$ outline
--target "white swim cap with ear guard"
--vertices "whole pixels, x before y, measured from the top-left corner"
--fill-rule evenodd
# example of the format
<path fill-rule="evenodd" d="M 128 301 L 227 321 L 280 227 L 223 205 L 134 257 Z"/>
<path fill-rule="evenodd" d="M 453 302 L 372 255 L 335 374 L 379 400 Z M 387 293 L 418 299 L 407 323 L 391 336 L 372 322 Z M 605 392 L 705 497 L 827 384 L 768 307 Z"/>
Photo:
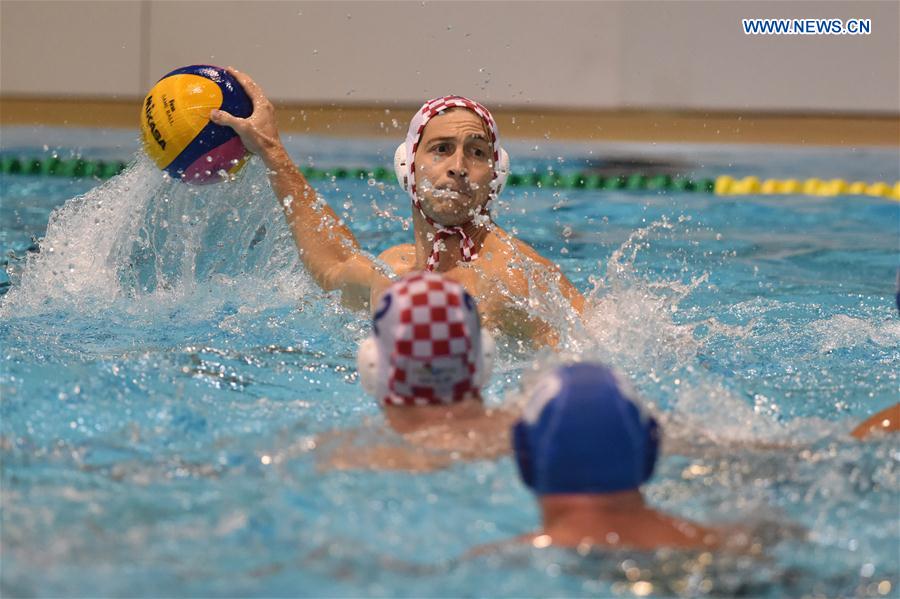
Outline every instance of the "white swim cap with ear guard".
<path fill-rule="evenodd" d="M 489 214 L 487 204 L 501 192 L 509 175 L 509 155 L 499 144 L 498 128 L 489 110 L 477 102 L 461 96 L 450 95 L 428 101 L 416 113 L 410 123 L 405 142 L 401 143 L 395 152 L 394 163 L 395 172 L 399 183 L 409 194 L 415 207 L 426 221 L 436 229 L 436 233 L 432 250 L 426 268 L 429 272 L 438 264 L 443 239 L 455 234 L 461 235 L 460 246 L 464 262 L 477 259 L 478 255 L 474 248 L 474 243 L 461 226 L 445 226 L 437 223 L 424 213 L 417 192 L 415 165 L 415 157 L 423 131 L 430 119 L 452 108 L 463 108 L 474 112 L 484 123 L 491 136 L 493 175 L 489 200 L 482 208 L 482 214 Z"/>
<path fill-rule="evenodd" d="M 449 404 L 469 399 L 481 399 L 480 390 L 489 381 L 495 350 L 494 342 L 488 331 L 482 331 L 474 299 L 457 283 L 435 273 L 419 272 L 405 276 L 394 283 L 383 293 L 373 320 L 373 334 L 359 345 L 358 366 L 362 386 L 382 404 L 407 406 Z"/>

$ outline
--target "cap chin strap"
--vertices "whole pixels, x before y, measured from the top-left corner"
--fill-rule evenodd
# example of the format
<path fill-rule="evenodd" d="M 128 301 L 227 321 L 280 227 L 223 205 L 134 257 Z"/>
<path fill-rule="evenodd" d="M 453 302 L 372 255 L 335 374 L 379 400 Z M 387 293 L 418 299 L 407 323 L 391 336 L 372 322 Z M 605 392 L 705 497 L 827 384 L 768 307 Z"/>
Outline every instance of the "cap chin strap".
<path fill-rule="evenodd" d="M 380 361 L 381 357 L 375 337 L 370 336 L 359 344 L 357 358 L 357 365 L 361 384 L 366 392 L 380 400 L 385 394 L 386 385 L 379 380 Z M 496 352 L 496 345 L 492 335 L 487 330 L 481 330 L 481 354 L 478 361 L 473 382 L 475 387 L 480 389 L 489 383 L 493 369 Z"/>
<path fill-rule="evenodd" d="M 394 161 L 395 174 L 402 188 L 411 195 L 413 204 L 425 221 L 435 229 L 432 250 L 426 265 L 426 270 L 433 271 L 439 263 L 441 253 L 445 246 L 444 240 L 454 235 L 460 235 L 460 248 L 463 262 L 469 262 L 478 258 L 478 253 L 475 249 L 475 242 L 467 233 L 462 225 L 446 226 L 438 223 L 424 213 L 418 194 L 412 194 L 410 190 L 408 159 L 405 143 L 401 143 L 395 152 Z M 479 214 L 486 215 L 490 214 L 487 206 L 491 199 L 499 195 L 505 185 L 509 172 L 509 154 L 502 148 L 498 148 L 498 159 L 494 167 L 494 176 L 490 184 L 491 189 L 489 199 L 481 209 Z M 471 220 L 463 224 L 468 224 Z"/>
<path fill-rule="evenodd" d="M 446 247 L 444 240 L 455 235 L 460 235 L 460 249 L 463 262 L 470 262 L 476 260 L 479 255 L 475 247 L 475 242 L 462 225 L 446 226 L 437 223 L 425 214 L 419 199 L 415 198 L 412 202 L 421 215 L 435 230 L 432 249 L 426 264 L 425 270 L 434 271 L 440 261 L 440 254 Z M 489 214 L 486 207 L 481 207 L 480 214 Z"/>

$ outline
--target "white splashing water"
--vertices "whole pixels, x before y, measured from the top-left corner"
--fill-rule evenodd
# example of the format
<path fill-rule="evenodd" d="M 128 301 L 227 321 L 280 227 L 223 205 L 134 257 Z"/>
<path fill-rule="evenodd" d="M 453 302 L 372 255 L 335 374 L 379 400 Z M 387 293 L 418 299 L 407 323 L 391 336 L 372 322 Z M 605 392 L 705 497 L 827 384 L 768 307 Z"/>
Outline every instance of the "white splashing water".
<path fill-rule="evenodd" d="M 126 240 L 134 236 L 140 221 L 137 216 L 146 209 L 147 202 L 159 192 L 165 182 L 145 158 L 130 166 L 125 172 L 82 196 L 72 199 L 51 214 L 40 252 L 29 256 L 21 273 L 12 273 L 13 284 L 4 302 L 3 309 L 19 311 L 31 306 L 57 300 L 68 300 L 75 302 L 90 295 L 113 297 L 121 293 L 117 269 Z"/>
<path fill-rule="evenodd" d="M 253 304 L 283 302 L 303 296 L 312 286 L 302 268 L 294 244 L 259 162 L 252 159 L 235 181 L 207 186 L 193 186 L 169 179 L 141 153 L 125 172 L 81 196 L 71 199 L 52 213 L 38 253 L 30 254 L 20 270 L 11 273 L 12 286 L 0 304 L 0 314 L 25 314 L 63 307 L 93 313 L 116 305 L 130 312 L 154 313 L 156 308 L 175 305 L 191 295 L 213 296 L 231 288 L 238 297 Z"/>
<path fill-rule="evenodd" d="M 649 278 L 635 266 L 641 251 L 650 247 L 656 237 L 675 232 L 678 225 L 663 217 L 646 227 L 635 230 L 599 269 L 606 274 L 592 278 L 595 287 L 587 294 L 583 319 L 573 318 L 566 301 L 554 286 L 542 292 L 533 288 L 531 301 L 527 302 L 533 312 L 563 331 L 558 353 L 545 352 L 523 376 L 524 385 L 552 364 L 574 360 L 593 360 L 612 365 L 640 389 L 655 387 L 666 395 L 667 413 L 660 415 L 671 447 L 683 448 L 700 444 L 775 447 L 808 443 L 831 433 L 842 426 L 813 418 L 800 418 L 786 423 L 779 420 L 778 406 L 773 400 L 758 394 L 754 396 L 734 389 L 725 378 L 702 367 L 699 360 L 704 341 L 695 334 L 695 329 L 702 327 L 734 338 L 737 342 L 751 334 L 752 326 L 728 325 L 713 320 L 679 323 L 673 318 L 680 310 L 679 304 L 708 281 L 706 272 L 687 283 Z"/>
<path fill-rule="evenodd" d="M 644 278 L 635 268 L 635 262 L 640 251 L 648 247 L 653 236 L 676 227 L 668 219 L 664 218 L 634 232 L 610 257 L 607 263 L 605 276 L 593 280 L 594 288 L 588 295 L 589 302 L 585 312 L 586 327 L 590 334 L 592 343 L 599 352 L 609 351 L 616 364 L 632 372 L 637 367 L 652 380 L 657 381 L 664 375 L 689 363 L 695 356 L 700 346 L 693 334 L 696 324 L 677 324 L 672 317 L 678 310 L 678 304 L 708 279 L 706 274 L 696 278 L 689 285 L 675 281 L 657 281 Z"/>
<path fill-rule="evenodd" d="M 900 347 L 900 321 L 894 319 L 876 324 L 862 319 L 839 314 L 826 319 L 816 321 L 810 324 L 811 330 L 822 340 L 819 351 L 825 353 L 841 348 L 851 348 L 870 342 L 880 346 L 889 347 Z"/>

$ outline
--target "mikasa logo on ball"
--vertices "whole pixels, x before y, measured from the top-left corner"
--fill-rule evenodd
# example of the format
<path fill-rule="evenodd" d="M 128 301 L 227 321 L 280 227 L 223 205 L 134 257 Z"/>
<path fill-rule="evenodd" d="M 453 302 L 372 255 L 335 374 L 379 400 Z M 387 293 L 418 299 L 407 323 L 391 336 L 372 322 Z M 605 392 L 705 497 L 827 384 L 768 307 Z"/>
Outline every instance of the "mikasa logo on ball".
<path fill-rule="evenodd" d="M 166 149 L 166 143 L 158 129 L 153 118 L 153 111 L 155 107 L 154 105 L 152 96 L 148 96 L 146 100 L 145 109 L 145 114 L 147 122 L 147 125 L 153 137 L 162 149 Z"/>

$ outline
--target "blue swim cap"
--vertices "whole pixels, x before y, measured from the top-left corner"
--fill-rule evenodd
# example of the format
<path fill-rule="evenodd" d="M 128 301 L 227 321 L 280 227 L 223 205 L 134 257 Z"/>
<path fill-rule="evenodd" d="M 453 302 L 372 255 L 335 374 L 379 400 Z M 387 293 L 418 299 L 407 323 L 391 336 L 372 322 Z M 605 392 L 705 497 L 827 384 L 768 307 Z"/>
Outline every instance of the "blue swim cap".
<path fill-rule="evenodd" d="M 538 494 L 606 493 L 637 488 L 652 475 L 658 451 L 658 426 L 654 419 L 640 410 L 621 390 L 613 373 L 607 367 L 594 363 L 579 363 L 558 368 L 535 387 L 519 421 L 513 427 L 513 443 L 520 474 L 525 484 Z"/>

